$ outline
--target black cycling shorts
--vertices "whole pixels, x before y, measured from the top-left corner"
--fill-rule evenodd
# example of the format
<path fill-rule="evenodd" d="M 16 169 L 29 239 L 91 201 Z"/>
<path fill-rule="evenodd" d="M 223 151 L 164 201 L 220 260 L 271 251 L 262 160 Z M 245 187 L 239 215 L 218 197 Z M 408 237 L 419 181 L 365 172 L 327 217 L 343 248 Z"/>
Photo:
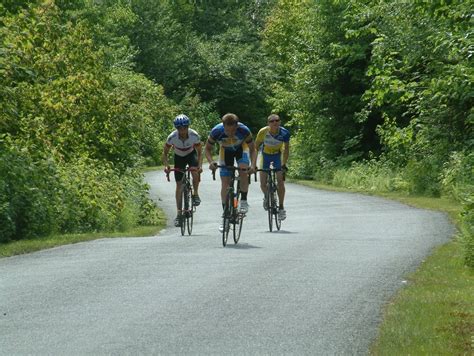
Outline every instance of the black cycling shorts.
<path fill-rule="evenodd" d="M 198 151 L 194 150 L 192 152 L 185 156 L 179 156 L 175 154 L 174 157 L 174 167 L 177 168 L 185 170 L 186 166 L 193 167 L 198 167 L 198 161 L 197 152 Z M 174 171 L 175 180 L 176 182 L 180 181 L 183 177 L 183 173 Z"/>

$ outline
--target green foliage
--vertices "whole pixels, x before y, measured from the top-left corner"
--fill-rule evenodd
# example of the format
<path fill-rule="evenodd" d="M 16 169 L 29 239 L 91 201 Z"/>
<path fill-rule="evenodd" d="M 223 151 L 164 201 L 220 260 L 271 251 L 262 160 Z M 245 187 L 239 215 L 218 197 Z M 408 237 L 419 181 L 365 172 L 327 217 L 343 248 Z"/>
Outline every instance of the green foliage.
<path fill-rule="evenodd" d="M 144 75 L 127 70 L 114 70 L 111 74 L 113 88 L 107 95 L 107 116 L 110 120 L 99 133 L 99 138 L 108 154 L 106 158 L 110 161 L 122 163 L 125 167 L 136 166 L 142 163 L 142 157 L 156 157 L 162 154 L 160 150 L 167 136 L 167 132 L 171 127 L 170 118 L 174 117 L 174 113 L 178 110 L 176 105 L 164 96 L 163 88 L 146 79 Z"/>
<path fill-rule="evenodd" d="M 5 144 L 8 139 L 4 137 L 0 145 L 0 242 L 38 236 L 52 233 L 59 228 L 57 218 L 56 204 L 58 203 L 56 178 L 54 172 L 54 163 L 47 159 L 33 160 L 30 152 L 26 149 Z"/>
<path fill-rule="evenodd" d="M 163 86 L 167 95 L 172 95 L 178 98 L 186 93 L 187 89 L 191 87 L 194 82 L 197 59 L 195 48 L 197 39 L 195 35 L 183 24 L 174 17 L 170 3 L 163 1 L 133 0 L 130 8 L 138 19 L 139 26 L 135 26 L 129 35 L 132 44 L 139 51 L 136 57 L 137 70 L 141 72 Z"/>
<path fill-rule="evenodd" d="M 170 116 L 176 106 L 164 97 L 162 88 L 119 64 L 115 66 L 110 63 L 112 56 L 107 56 L 95 42 L 86 22 L 76 19 L 74 24 L 50 1 L 37 6 L 32 5 L 16 14 L 3 16 L 1 21 L 5 26 L 1 28 L 0 87 L 2 116 L 0 123 L 1 146 L 0 163 L 0 220 L 2 241 L 46 235 L 55 232 L 67 232 L 111 230 L 157 221 L 156 211 L 147 197 L 147 189 L 137 174 L 127 168 L 139 164 L 141 157 L 163 143 L 165 122 L 159 115 Z"/>
<path fill-rule="evenodd" d="M 216 108 L 220 115 L 230 112 L 237 114 L 241 120 L 255 130 L 260 127 L 269 112 L 265 100 L 266 89 L 262 85 L 266 80 L 265 58 L 260 51 L 256 43 L 248 41 L 244 32 L 237 28 L 233 28 L 222 34 L 214 36 L 211 41 L 201 43 L 198 50 L 202 63 L 203 76 L 199 78 L 199 92 L 204 101 L 212 101 L 216 102 Z"/>
<path fill-rule="evenodd" d="M 472 136 L 473 68 L 469 61 L 469 39 L 472 35 L 469 28 L 470 8 L 466 2 L 454 2 L 448 6 L 442 2 L 428 5 L 418 2 L 408 4 L 397 2 L 382 2 L 364 13 L 378 33 L 373 43 L 371 63 L 367 73 L 372 79 L 372 86 L 364 93 L 368 112 L 382 112 L 385 119 L 385 125 L 379 126 L 378 131 L 386 152 L 391 159 L 401 165 L 407 164 L 407 170 L 415 191 L 438 195 L 441 188 L 439 177 L 444 165 L 448 161 L 452 151 L 459 151 L 467 148 L 472 150 L 473 145 Z"/>
<path fill-rule="evenodd" d="M 141 175 L 128 169 L 125 173 L 118 172 L 110 163 L 90 160 L 90 159 L 79 158 L 60 168 L 59 173 L 62 190 L 62 231 L 69 232 L 100 231 L 112 231 L 121 230 L 141 224 L 154 222 L 156 217 L 152 217 L 145 187 Z"/>
<path fill-rule="evenodd" d="M 134 0 L 131 4 L 132 10 L 139 20 L 130 36 L 133 46 L 139 50 L 136 57 L 137 69 L 164 87 L 166 95 L 178 102 L 191 95 L 196 94 L 208 105 L 213 102 L 220 116 L 228 112 L 234 112 L 245 122 L 251 126 L 260 127 L 259 121 L 268 115 L 268 108 L 265 100 L 267 91 L 264 83 L 268 74 L 267 63 L 260 48 L 258 37 L 258 24 L 264 11 L 251 1 L 240 2 L 226 1 L 200 3 L 152 1 Z M 222 16 L 226 21 L 216 21 L 217 16 Z"/>
<path fill-rule="evenodd" d="M 449 161 L 445 163 L 441 176 L 443 193 L 460 201 L 463 207 L 460 217 L 461 224 L 460 229 L 461 238 L 465 247 L 465 260 L 467 265 L 474 269 L 474 179 L 474 152 L 452 152 Z"/>
<path fill-rule="evenodd" d="M 192 119 L 191 127 L 199 133 L 203 142 L 206 140 L 210 130 L 213 126 L 217 124 L 220 120 L 219 114 L 215 111 L 215 107 L 213 102 L 208 102 L 202 101 L 199 95 L 191 95 L 191 94 L 184 97 L 179 104 L 180 110 Z"/>
<path fill-rule="evenodd" d="M 406 192 L 409 186 L 408 182 L 404 180 L 403 175 L 390 162 L 373 159 L 360 162 L 353 162 L 350 168 L 347 169 L 341 168 L 336 169 L 334 173 L 332 183 L 337 186 L 361 191 L 376 192 L 391 192 L 395 191 L 402 192 Z"/>
<path fill-rule="evenodd" d="M 278 77 L 277 81 L 273 88 L 273 95 L 270 100 L 275 110 L 291 117 L 290 127 L 298 128 L 296 145 L 316 146 L 307 162 L 316 161 L 336 160 L 343 156 L 348 161 L 364 156 L 371 150 L 377 149 L 378 145 L 373 139 L 377 117 L 359 115 L 363 107 L 360 98 L 368 85 L 365 73 L 368 63 L 370 36 L 356 38 L 345 35 L 349 27 L 358 25 L 348 15 L 350 11 L 346 1 L 333 1 L 319 2 L 286 0 L 279 2 L 271 14 L 264 32 L 265 49 L 274 62 Z M 298 155 L 295 160 L 301 160 Z M 296 151 L 300 149 L 294 145 Z"/>
<path fill-rule="evenodd" d="M 73 232 L 114 231 L 136 226 L 140 224 L 158 224 L 158 215 L 147 195 L 147 189 L 138 173 L 129 170 L 123 173 L 113 168 L 111 163 L 83 158 L 73 159 L 67 163 L 58 161 L 51 157 L 34 160 L 30 152 L 25 149 L 20 149 L 11 142 L 4 141 L 0 157 L 0 188 L 2 193 L 0 202 L 1 242 L 47 235 L 56 232 Z"/>

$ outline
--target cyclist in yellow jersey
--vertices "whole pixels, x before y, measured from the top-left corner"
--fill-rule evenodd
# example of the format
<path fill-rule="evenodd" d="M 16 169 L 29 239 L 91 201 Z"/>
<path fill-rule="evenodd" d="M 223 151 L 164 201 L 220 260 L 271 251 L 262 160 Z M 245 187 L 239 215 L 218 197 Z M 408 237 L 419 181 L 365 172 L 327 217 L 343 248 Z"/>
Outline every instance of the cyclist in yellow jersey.
<path fill-rule="evenodd" d="M 284 208 L 285 189 L 283 177 L 283 171 L 287 170 L 286 164 L 287 164 L 289 156 L 290 141 L 290 132 L 285 128 L 280 126 L 281 119 L 278 115 L 272 114 L 267 118 L 268 126 L 261 128 L 256 137 L 255 144 L 256 149 L 260 152 L 260 169 L 269 169 L 271 161 L 273 163 L 273 167 L 281 170 L 276 172 L 277 180 L 277 190 L 279 201 L 279 218 L 283 221 L 286 217 L 286 212 Z M 260 172 L 260 186 L 265 197 L 267 180 L 267 172 Z M 264 201 L 264 208 L 266 205 Z"/>

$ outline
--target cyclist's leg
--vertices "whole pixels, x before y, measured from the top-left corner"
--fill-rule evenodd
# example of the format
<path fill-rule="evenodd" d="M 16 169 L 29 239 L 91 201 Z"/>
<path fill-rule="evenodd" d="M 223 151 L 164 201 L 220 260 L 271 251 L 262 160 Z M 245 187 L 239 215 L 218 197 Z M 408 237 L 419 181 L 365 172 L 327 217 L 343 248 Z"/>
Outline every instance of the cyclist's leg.
<path fill-rule="evenodd" d="M 268 169 L 270 168 L 270 164 L 273 160 L 273 155 L 269 155 L 262 152 L 261 154 L 260 169 Z M 267 190 L 267 183 L 268 173 L 264 172 L 260 172 L 260 187 L 263 193 L 265 194 Z"/>
<path fill-rule="evenodd" d="M 182 203 L 181 199 L 182 189 L 182 179 L 184 175 L 182 172 L 176 172 L 175 170 L 174 175 L 176 183 L 176 191 L 175 195 L 176 199 L 176 203 L 178 214 L 182 209 Z M 180 169 L 185 169 L 186 165 L 187 162 L 186 157 L 182 157 L 175 154 L 174 157 L 174 167 Z"/>
<path fill-rule="evenodd" d="M 191 173 L 192 177 L 193 191 L 193 203 L 196 207 L 197 206 L 199 205 L 201 201 L 199 197 L 199 189 L 200 177 L 200 173 L 196 171 L 192 171 Z M 198 161 L 196 149 L 187 156 L 187 163 L 189 167 L 197 168 L 198 166 Z"/>
<path fill-rule="evenodd" d="M 259 172 L 260 186 L 260 188 L 263 194 L 266 194 L 267 190 L 267 180 L 268 174 L 265 172 Z"/>
<path fill-rule="evenodd" d="M 286 218 L 286 212 L 284 208 L 285 188 L 283 176 L 283 172 L 281 169 L 281 157 L 279 154 L 278 157 L 274 162 L 274 166 L 276 169 L 280 169 L 281 170 L 276 172 L 277 184 L 277 191 L 279 203 L 278 215 L 280 220 L 285 220 Z"/>
<path fill-rule="evenodd" d="M 250 163 L 249 154 L 249 150 L 246 144 L 245 147 L 241 147 L 237 150 L 235 155 L 235 159 L 239 168 L 247 169 Z M 239 170 L 240 182 L 240 188 L 242 195 L 242 200 L 247 200 L 248 186 L 249 188 L 248 172 L 245 170 Z"/>
<path fill-rule="evenodd" d="M 221 176 L 221 199 L 223 206 L 225 206 L 227 194 L 227 190 L 229 186 L 231 178 L 230 176 Z"/>
<path fill-rule="evenodd" d="M 227 195 L 227 190 L 230 184 L 232 172 L 229 170 L 224 168 L 220 168 L 221 186 L 221 200 L 224 208 L 225 204 Z M 220 156 L 219 165 L 224 166 L 233 166 L 234 158 L 234 152 L 226 150 L 222 151 Z"/>
<path fill-rule="evenodd" d="M 283 209 L 284 205 L 285 193 L 285 188 L 283 176 L 283 172 L 282 171 L 278 171 L 276 174 L 277 178 L 277 190 L 279 201 L 279 208 L 282 209 Z"/>
<path fill-rule="evenodd" d="M 240 184 L 240 211 L 243 213 L 247 213 L 249 208 L 247 200 L 247 196 L 249 187 L 249 182 L 248 173 L 246 169 L 248 169 L 250 163 L 248 147 L 246 148 L 244 147 L 236 152 L 236 159 L 238 167 L 245 170 L 239 170 Z"/>

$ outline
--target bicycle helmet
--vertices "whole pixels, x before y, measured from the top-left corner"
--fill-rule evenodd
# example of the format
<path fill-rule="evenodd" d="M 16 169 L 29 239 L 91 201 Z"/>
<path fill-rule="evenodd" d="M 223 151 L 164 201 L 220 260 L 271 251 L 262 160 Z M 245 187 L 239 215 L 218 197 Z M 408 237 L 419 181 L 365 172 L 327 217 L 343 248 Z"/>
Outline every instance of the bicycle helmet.
<path fill-rule="evenodd" d="M 189 126 L 190 124 L 190 119 L 185 115 L 183 114 L 179 114 L 181 115 L 176 116 L 173 122 L 175 128 L 186 126 Z"/>

